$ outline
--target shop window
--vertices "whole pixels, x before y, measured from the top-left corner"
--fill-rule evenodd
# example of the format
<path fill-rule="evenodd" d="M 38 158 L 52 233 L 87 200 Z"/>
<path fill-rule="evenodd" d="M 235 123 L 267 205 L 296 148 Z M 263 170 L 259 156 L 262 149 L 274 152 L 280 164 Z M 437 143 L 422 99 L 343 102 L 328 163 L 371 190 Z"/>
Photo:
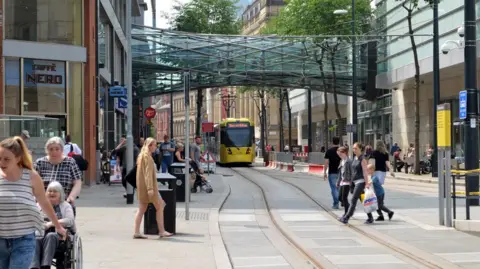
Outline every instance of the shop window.
<path fill-rule="evenodd" d="M 9 39 L 63 44 L 82 46 L 82 38 L 82 25 L 83 21 L 82 6 L 83 1 L 73 0 L 50 0 L 46 1 L 38 0 L 5 0 L 5 9 L 3 13 L 5 17 L 5 38 Z"/>
<path fill-rule="evenodd" d="M 35 113 L 56 114 L 66 114 L 66 85 L 65 62 L 28 59 L 24 59 L 24 95 L 23 104 L 25 113 L 31 112 Z"/>
<path fill-rule="evenodd" d="M 5 113 L 12 115 L 18 115 L 21 113 L 20 78 L 20 59 L 8 59 L 8 57 L 5 61 Z"/>

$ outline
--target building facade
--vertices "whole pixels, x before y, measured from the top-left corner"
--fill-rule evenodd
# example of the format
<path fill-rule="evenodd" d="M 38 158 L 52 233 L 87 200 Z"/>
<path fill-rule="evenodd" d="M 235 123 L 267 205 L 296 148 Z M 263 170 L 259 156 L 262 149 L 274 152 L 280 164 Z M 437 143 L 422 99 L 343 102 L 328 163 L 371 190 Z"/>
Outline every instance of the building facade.
<path fill-rule="evenodd" d="M 0 104 L 0 114 L 13 115 L 20 117 L 52 118 L 56 120 L 49 126 L 34 126 L 27 123 L 18 128 L 30 130 L 32 137 L 48 137 L 55 135 L 64 137 L 69 133 L 74 141 L 81 146 L 87 159 L 95 160 L 96 140 L 95 94 L 96 48 L 95 32 L 96 0 L 73 1 L 53 0 L 46 1 L 34 0 L 27 1 L 5 0 L 1 6 L 3 17 L 0 26 L 2 41 L 0 48 L 2 59 L 0 66 L 1 77 Z M 95 166 L 85 175 L 90 181 L 95 179 Z M 42 147 L 35 151 L 43 152 Z M 31 145 L 36 148 L 41 145 Z"/>
<path fill-rule="evenodd" d="M 99 0 L 98 15 L 98 74 L 97 81 L 99 89 L 96 97 L 99 112 L 98 115 L 99 144 L 106 150 L 112 150 L 118 143 L 121 136 L 126 134 L 126 120 L 127 110 L 126 106 L 127 100 L 123 97 L 113 97 L 109 95 L 108 89 L 116 84 L 121 86 L 125 86 L 126 76 L 126 59 L 127 43 L 125 35 L 126 23 L 126 15 L 125 0 Z M 138 23 L 143 21 L 143 14 L 147 6 L 142 0 L 132 0 L 132 23 Z M 134 109 L 138 109 L 139 104 L 136 104 Z M 132 130 L 135 135 L 136 130 Z"/>
<path fill-rule="evenodd" d="M 383 59 L 379 59 L 379 73 L 376 79 L 377 88 L 391 89 L 392 111 L 391 117 L 392 125 L 392 142 L 398 142 L 401 147 L 405 148 L 414 141 L 414 126 L 415 110 L 413 81 L 415 72 L 413 55 L 409 38 L 389 38 L 380 49 L 384 55 Z M 414 34 L 424 34 L 425 36 L 415 36 L 420 63 L 420 150 L 421 156 L 428 146 L 433 142 L 433 73 L 433 45 L 431 33 L 433 32 L 433 11 L 421 2 L 420 10 L 414 12 L 413 21 Z M 464 49 L 460 47 L 454 47 L 446 54 L 440 53 L 440 103 L 450 103 L 452 110 L 452 121 L 458 120 L 459 114 L 459 107 L 458 96 L 464 85 L 464 74 L 463 70 L 464 58 Z M 456 30 L 464 23 L 464 7 L 462 1 L 439 1 L 439 44 L 440 48 L 447 40 L 461 40 Z M 377 3 L 378 14 L 383 16 L 384 31 L 390 35 L 408 35 L 406 12 L 398 1 L 390 0 L 384 0 Z M 454 125 L 452 135 L 452 145 L 458 156 L 462 156 L 463 146 L 463 137 L 460 128 Z M 480 14 L 480 6 L 477 2 L 477 15 Z M 479 32 L 477 27 L 477 38 Z"/>

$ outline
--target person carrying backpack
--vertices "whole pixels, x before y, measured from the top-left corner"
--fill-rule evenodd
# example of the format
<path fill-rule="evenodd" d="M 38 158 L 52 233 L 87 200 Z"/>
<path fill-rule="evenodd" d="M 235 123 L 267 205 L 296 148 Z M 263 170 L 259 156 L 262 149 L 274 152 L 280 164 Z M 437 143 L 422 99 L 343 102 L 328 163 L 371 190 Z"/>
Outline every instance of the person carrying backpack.
<path fill-rule="evenodd" d="M 71 137 L 72 136 L 68 135 L 65 138 L 65 144 L 63 148 L 63 152 L 64 156 L 67 156 L 74 159 L 78 166 L 81 171 L 86 171 L 88 168 L 88 161 L 84 159 L 82 155 L 82 151 L 76 143 L 72 143 L 71 141 Z"/>

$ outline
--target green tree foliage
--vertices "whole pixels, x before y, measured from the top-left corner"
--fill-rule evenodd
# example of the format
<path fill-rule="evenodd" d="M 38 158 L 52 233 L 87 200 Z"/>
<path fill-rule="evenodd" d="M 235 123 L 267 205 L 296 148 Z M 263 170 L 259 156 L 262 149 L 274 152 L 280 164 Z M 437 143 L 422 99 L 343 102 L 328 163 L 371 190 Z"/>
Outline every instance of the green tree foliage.
<path fill-rule="evenodd" d="M 351 0 L 289 0 L 274 23 L 276 24 L 278 34 L 285 35 L 351 35 L 351 14 L 339 15 L 334 14 L 334 10 L 350 10 Z M 372 17 L 372 11 L 370 5 L 370 1 L 365 0 L 355 1 L 355 11 L 356 19 L 355 23 L 357 36 L 369 31 Z"/>
<path fill-rule="evenodd" d="M 174 6 L 174 15 L 168 18 L 174 30 L 194 33 L 211 34 L 222 34 L 227 35 L 234 34 L 238 34 L 240 30 L 240 24 L 237 18 L 237 0 L 192 0 L 184 4 L 177 2 Z M 198 88 L 197 95 L 198 104 L 197 102 L 196 136 L 201 134 L 201 108 L 203 101 L 203 90 Z"/>
<path fill-rule="evenodd" d="M 169 18 L 171 26 L 175 30 L 195 33 L 214 34 L 238 34 L 240 30 L 240 23 L 237 18 L 238 7 L 236 5 L 238 1 L 236 0 L 192 0 L 184 4 L 177 3 L 174 7 L 175 12 L 173 16 Z"/>
<path fill-rule="evenodd" d="M 317 48 L 305 52 L 318 63 L 322 79 L 323 85 L 324 99 L 328 101 L 327 92 L 332 92 L 333 96 L 336 116 L 339 121 L 342 118 L 338 103 L 336 68 L 337 54 L 342 53 L 349 53 L 349 47 L 344 45 L 350 43 L 351 38 L 342 38 L 341 36 L 351 36 L 352 32 L 352 27 L 351 0 L 289 0 L 286 5 L 281 11 L 278 17 L 269 24 L 266 29 L 266 33 L 275 33 L 280 35 L 297 36 L 320 36 L 312 40 L 317 44 Z M 370 1 L 365 0 L 355 1 L 355 29 L 356 35 L 361 35 L 366 33 L 371 29 L 372 19 L 372 11 L 370 5 Z M 324 142 L 326 146 L 328 142 L 329 126 L 327 126 L 328 118 L 328 103 L 325 103 L 324 112 L 325 129 L 324 130 Z M 333 14 L 337 10 L 348 10 L 347 14 L 341 15 Z M 328 67 L 332 71 L 328 74 L 332 77 L 326 77 L 326 71 Z M 333 35 L 341 37 L 332 40 Z"/>

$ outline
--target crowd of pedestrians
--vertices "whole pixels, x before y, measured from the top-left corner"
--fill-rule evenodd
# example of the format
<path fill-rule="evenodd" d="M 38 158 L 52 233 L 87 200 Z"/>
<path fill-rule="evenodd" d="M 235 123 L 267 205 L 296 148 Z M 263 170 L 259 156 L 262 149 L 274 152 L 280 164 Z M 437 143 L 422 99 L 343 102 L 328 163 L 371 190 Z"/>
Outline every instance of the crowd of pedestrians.
<path fill-rule="evenodd" d="M 82 154 L 77 144 L 71 143 L 69 135 L 65 141 L 59 137 L 51 137 L 45 145 L 45 156 L 40 158 L 33 162 L 31 152 L 28 148 L 26 141 L 30 136 L 27 131 L 22 131 L 21 135 L 0 141 L 0 269 L 39 269 L 50 268 L 59 241 L 66 239 L 70 232 L 75 232 L 75 201 L 81 191 L 81 185 L 82 173 L 75 159 L 66 155 Z"/>
<path fill-rule="evenodd" d="M 352 149 L 352 157 L 350 157 L 350 153 L 348 145 L 340 146 L 340 140 L 337 136 L 332 139 L 333 144 L 325 153 L 325 165 L 324 178 L 328 181 L 330 188 L 333 202 L 332 209 L 338 209 L 341 205 L 344 209 L 344 213 L 339 219 L 340 222 L 347 224 L 354 213 L 358 202 L 369 188 L 376 195 L 377 205 L 377 211 L 378 217 L 374 220 L 372 213 L 366 210 L 367 216 L 366 224 L 372 224 L 374 221 L 384 221 L 385 219 L 383 212 L 387 213 L 390 221 L 395 213 L 385 206 L 385 191 L 383 187 L 387 171 L 389 171 L 394 177 L 394 171 L 390 165 L 388 153 L 385 144 L 381 141 L 377 142 L 375 149 L 367 148 L 360 143 L 354 143 Z"/>
<path fill-rule="evenodd" d="M 59 243 L 76 231 L 75 219 L 76 213 L 75 200 L 79 197 L 82 186 L 82 172 L 89 163 L 81 157 L 83 150 L 67 136 L 63 139 L 59 137 L 52 137 L 45 143 L 45 156 L 32 161 L 32 153 L 28 148 L 26 141 L 30 138 L 28 131 L 22 131 L 20 135 L 0 141 L 0 212 L 0 269 L 41 269 L 50 268 Z M 190 158 L 185 157 L 183 144 L 172 142 L 166 134 L 163 142 L 158 144 L 154 138 L 140 139 L 138 144 L 134 146 L 135 174 L 135 187 L 139 206 L 134 223 L 133 239 L 146 239 L 140 232 L 140 224 L 149 203 L 155 205 L 157 223 L 160 237 L 168 237 L 173 235 L 165 230 L 163 222 L 163 211 L 165 203 L 159 193 L 156 175 L 159 170 L 165 173 L 173 162 L 184 162 L 189 159 L 197 173 L 204 173 L 200 166 L 200 152 L 201 138 L 197 136 L 190 146 Z M 118 145 L 110 154 L 122 168 L 122 183 L 126 187 L 127 172 L 125 163 L 127 158 L 126 139 L 123 135 Z"/>

